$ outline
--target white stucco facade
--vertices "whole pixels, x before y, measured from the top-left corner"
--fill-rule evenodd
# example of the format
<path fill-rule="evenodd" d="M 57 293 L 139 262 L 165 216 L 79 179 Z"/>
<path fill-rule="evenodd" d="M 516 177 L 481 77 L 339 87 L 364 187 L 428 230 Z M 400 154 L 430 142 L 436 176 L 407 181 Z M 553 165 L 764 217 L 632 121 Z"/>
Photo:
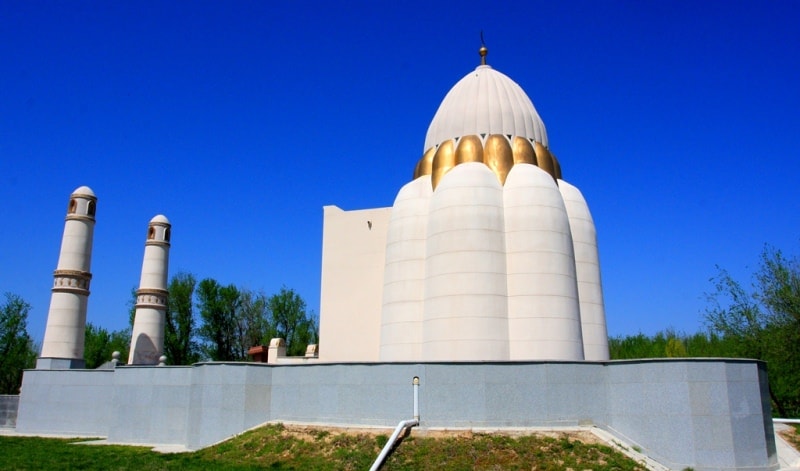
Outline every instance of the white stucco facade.
<path fill-rule="evenodd" d="M 387 232 L 391 208 L 345 211 L 335 206 L 325 206 L 324 213 L 320 307 L 320 338 L 327 338 L 327 342 L 320 344 L 319 361 L 377 361 L 379 357 L 380 317 Z"/>

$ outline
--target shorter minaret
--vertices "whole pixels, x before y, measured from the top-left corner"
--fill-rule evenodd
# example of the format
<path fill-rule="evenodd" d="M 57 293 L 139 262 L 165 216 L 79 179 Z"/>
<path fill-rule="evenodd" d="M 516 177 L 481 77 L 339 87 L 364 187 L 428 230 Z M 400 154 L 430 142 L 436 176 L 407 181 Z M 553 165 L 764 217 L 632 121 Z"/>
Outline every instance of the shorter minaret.
<path fill-rule="evenodd" d="M 168 294 L 167 287 L 168 259 L 169 254 L 171 225 L 166 217 L 162 215 L 157 215 L 149 222 L 140 282 L 135 309 L 135 314 L 129 358 L 128 363 L 134 365 L 157 365 L 163 352 L 164 340 L 166 306 Z"/>
<path fill-rule="evenodd" d="M 90 283 L 92 276 L 90 270 L 97 198 L 89 187 L 81 186 L 72 193 L 69 201 L 58 264 L 54 274 L 51 300 L 41 354 L 37 362 L 37 369 L 60 369 L 83 368 L 85 364 L 83 360 L 86 317 Z"/>

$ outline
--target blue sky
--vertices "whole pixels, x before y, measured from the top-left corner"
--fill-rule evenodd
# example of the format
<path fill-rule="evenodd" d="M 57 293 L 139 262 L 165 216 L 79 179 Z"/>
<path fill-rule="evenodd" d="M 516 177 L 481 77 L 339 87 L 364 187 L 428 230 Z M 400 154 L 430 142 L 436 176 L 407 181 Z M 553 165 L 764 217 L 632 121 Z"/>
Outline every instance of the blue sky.
<path fill-rule="evenodd" d="M 69 193 L 86 184 L 99 195 L 88 321 L 112 329 L 125 328 L 130 291 L 138 284 L 147 222 L 161 212 L 173 222 L 170 274 L 183 271 L 271 294 L 284 285 L 297 290 L 318 313 L 323 205 L 334 204 L 346 210 L 390 206 L 420 157 L 427 127 L 446 91 L 478 64 L 479 31 L 484 30 L 491 66 L 511 77 L 527 91 L 547 127 L 551 150 L 559 157 L 565 179 L 579 187 L 590 205 L 598 231 L 609 334 L 652 333 L 670 327 L 691 333 L 702 328 L 701 313 L 718 264 L 746 283 L 765 243 L 797 255 L 800 238 L 800 1 L 528 2 L 370 2 L 36 1 L 0 2 L 0 291 L 17 293 L 33 305 L 28 327 L 34 338 L 42 339 Z"/>

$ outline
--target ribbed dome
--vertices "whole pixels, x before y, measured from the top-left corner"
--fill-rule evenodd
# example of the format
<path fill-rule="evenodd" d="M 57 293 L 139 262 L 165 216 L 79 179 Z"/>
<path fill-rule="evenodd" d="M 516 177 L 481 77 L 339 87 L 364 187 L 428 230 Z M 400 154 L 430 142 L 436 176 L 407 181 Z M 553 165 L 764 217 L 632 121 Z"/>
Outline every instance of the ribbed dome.
<path fill-rule="evenodd" d="M 470 135 L 488 135 L 495 134 L 517 136 L 535 140 L 548 147 L 547 137 L 545 127 L 531 101 L 521 87 L 508 77 L 486 65 L 481 65 L 464 77 L 449 91 L 440 105 L 428 129 L 424 145 L 423 152 L 449 139 Z"/>

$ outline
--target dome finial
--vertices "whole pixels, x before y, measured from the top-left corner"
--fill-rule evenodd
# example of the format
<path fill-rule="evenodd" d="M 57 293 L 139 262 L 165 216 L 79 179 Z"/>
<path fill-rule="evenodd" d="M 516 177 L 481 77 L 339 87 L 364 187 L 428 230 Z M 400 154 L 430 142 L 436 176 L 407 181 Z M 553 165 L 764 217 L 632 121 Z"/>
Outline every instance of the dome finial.
<path fill-rule="evenodd" d="M 486 65 L 486 57 L 488 53 L 488 50 L 485 44 L 484 39 L 483 32 L 482 29 L 480 33 L 481 41 L 481 46 L 479 50 L 479 53 L 481 57 L 481 65 Z"/>

